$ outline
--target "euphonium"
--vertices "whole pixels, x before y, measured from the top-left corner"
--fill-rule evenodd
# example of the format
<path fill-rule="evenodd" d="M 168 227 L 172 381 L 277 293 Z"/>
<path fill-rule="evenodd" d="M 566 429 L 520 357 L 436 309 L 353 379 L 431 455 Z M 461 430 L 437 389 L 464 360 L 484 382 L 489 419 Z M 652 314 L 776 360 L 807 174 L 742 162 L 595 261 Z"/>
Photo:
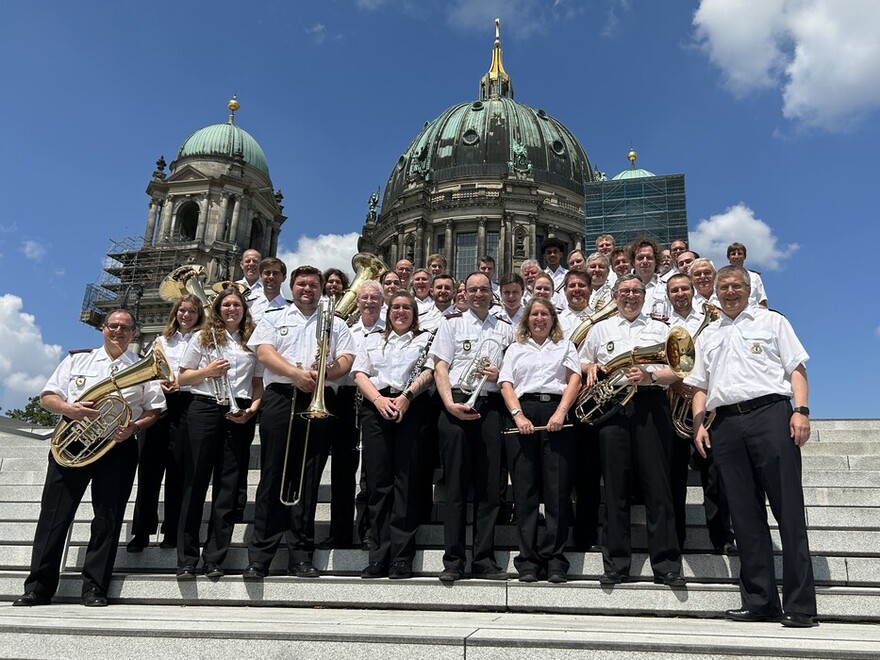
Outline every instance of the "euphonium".
<path fill-rule="evenodd" d="M 691 439 L 694 431 L 693 424 L 693 417 L 691 405 L 692 397 L 677 393 L 671 387 L 668 391 L 668 396 L 671 412 L 672 422 L 676 432 L 681 438 Z M 704 319 L 693 336 L 694 343 L 705 328 L 720 317 L 720 309 L 716 306 L 709 303 L 703 303 Z M 705 415 L 703 423 L 704 428 L 708 429 L 714 420 L 716 412 L 712 411 Z"/>
<path fill-rule="evenodd" d="M 122 394 L 121 389 L 156 379 L 174 381 L 174 374 L 159 344 L 155 344 L 143 359 L 97 383 L 82 394 L 76 401 L 93 401 L 100 415 L 94 419 L 71 420 L 64 417 L 56 426 L 50 442 L 51 453 L 58 464 L 67 467 L 80 467 L 93 463 L 116 445 L 113 435 L 117 428 L 128 424 L 131 420 L 131 409 Z"/>
<path fill-rule="evenodd" d="M 613 359 L 604 366 L 604 376 L 591 386 L 583 386 L 578 394 L 575 405 L 575 414 L 581 422 L 590 425 L 599 425 L 614 414 L 631 399 L 638 387 L 626 378 L 626 373 L 633 365 L 666 363 L 680 379 L 689 374 L 694 365 L 695 354 L 693 341 L 686 329 L 679 327 L 671 329 L 665 341 L 644 347 L 637 347 Z"/>
<path fill-rule="evenodd" d="M 335 312 L 346 321 L 347 325 L 352 326 L 357 320 L 359 316 L 357 309 L 357 292 L 363 282 L 369 279 L 376 279 L 389 268 L 378 256 L 364 252 L 358 252 L 352 259 L 351 264 L 356 276 L 350 286 L 336 304 Z"/>
<path fill-rule="evenodd" d="M 486 368 L 493 366 L 500 366 L 503 348 L 500 342 L 493 338 L 486 338 L 481 344 L 476 354 L 463 373 L 457 385 L 460 390 L 470 396 L 464 405 L 473 409 L 483 388 L 488 380 L 488 376 L 484 373 Z"/>

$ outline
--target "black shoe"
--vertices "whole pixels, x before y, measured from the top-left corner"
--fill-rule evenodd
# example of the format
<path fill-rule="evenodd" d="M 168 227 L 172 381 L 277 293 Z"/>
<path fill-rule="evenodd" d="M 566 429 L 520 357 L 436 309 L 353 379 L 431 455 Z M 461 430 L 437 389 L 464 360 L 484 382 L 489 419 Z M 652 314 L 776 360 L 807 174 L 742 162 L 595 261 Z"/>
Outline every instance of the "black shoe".
<path fill-rule="evenodd" d="M 128 543 L 125 550 L 129 553 L 141 553 L 149 544 L 149 537 L 147 536 L 135 535 Z"/>
<path fill-rule="evenodd" d="M 734 556 L 738 555 L 738 549 L 734 542 L 727 542 L 721 547 L 715 549 L 716 554 L 730 556 Z"/>
<path fill-rule="evenodd" d="M 316 567 L 309 561 L 304 561 L 295 564 L 287 571 L 288 575 L 303 578 L 315 578 L 320 577 L 320 573 Z"/>
<path fill-rule="evenodd" d="M 454 582 L 462 579 L 462 572 L 460 569 L 452 568 L 445 568 L 438 576 L 439 580 L 443 582 Z"/>
<path fill-rule="evenodd" d="M 782 625 L 787 627 L 804 628 L 813 627 L 815 624 L 811 615 L 795 613 L 785 613 L 781 620 Z"/>
<path fill-rule="evenodd" d="M 364 579 L 384 578 L 387 574 L 386 570 L 383 564 L 379 562 L 371 562 L 361 571 L 360 577 Z"/>
<path fill-rule="evenodd" d="M 530 570 L 523 570 L 518 577 L 518 581 L 526 583 L 534 583 L 538 581 L 538 576 L 536 571 Z"/>
<path fill-rule="evenodd" d="M 563 571 L 555 570 L 555 571 L 549 571 L 547 580 L 549 583 L 558 584 L 567 583 L 567 574 Z"/>
<path fill-rule="evenodd" d="M 756 612 L 746 609 L 739 609 L 737 610 L 729 610 L 725 611 L 725 617 L 730 620 L 742 622 L 777 622 L 781 620 L 781 615 L 778 613 L 768 613 Z"/>
<path fill-rule="evenodd" d="M 26 607 L 48 605 L 51 603 L 51 598 L 40 596 L 32 591 L 28 591 L 13 601 L 12 606 L 22 606 Z"/>
<path fill-rule="evenodd" d="M 89 607 L 105 607 L 109 604 L 104 593 L 97 588 L 93 588 L 82 594 L 81 601 L 82 605 Z"/>
<path fill-rule="evenodd" d="M 674 587 L 682 587 L 686 585 L 686 579 L 677 572 L 670 571 L 664 574 L 655 576 L 654 579 L 654 583 Z"/>
<path fill-rule="evenodd" d="M 176 576 L 178 581 L 192 580 L 196 579 L 196 569 L 195 565 L 191 564 L 187 564 L 177 569 Z"/>
<path fill-rule="evenodd" d="M 232 523 L 240 523 L 244 522 L 244 510 L 235 510 L 232 515 Z"/>
<path fill-rule="evenodd" d="M 391 579 L 408 579 L 412 577 L 412 570 L 411 563 L 403 560 L 393 561 L 389 569 L 388 576 Z"/>
<path fill-rule="evenodd" d="M 158 546 L 162 549 L 177 549 L 177 543 L 176 539 L 170 538 L 166 535 Z"/>
<path fill-rule="evenodd" d="M 253 561 L 246 567 L 242 574 L 242 578 L 245 580 L 261 580 L 268 576 L 269 573 L 268 568 L 264 563 L 257 561 Z"/>
<path fill-rule="evenodd" d="M 223 577 L 225 574 L 222 568 L 215 562 L 205 562 L 203 569 L 204 575 L 209 578 L 215 579 Z"/>
<path fill-rule="evenodd" d="M 613 585 L 622 583 L 624 580 L 624 576 L 617 572 L 612 570 L 608 570 L 599 579 L 599 583 L 605 585 Z"/>
<path fill-rule="evenodd" d="M 336 545 L 335 539 L 332 537 L 328 537 L 316 544 L 316 549 L 322 550 L 326 550 L 335 549 Z"/>
<path fill-rule="evenodd" d="M 496 567 L 494 567 L 483 571 L 473 572 L 473 579 L 496 580 L 507 580 L 509 577 L 508 573 Z"/>

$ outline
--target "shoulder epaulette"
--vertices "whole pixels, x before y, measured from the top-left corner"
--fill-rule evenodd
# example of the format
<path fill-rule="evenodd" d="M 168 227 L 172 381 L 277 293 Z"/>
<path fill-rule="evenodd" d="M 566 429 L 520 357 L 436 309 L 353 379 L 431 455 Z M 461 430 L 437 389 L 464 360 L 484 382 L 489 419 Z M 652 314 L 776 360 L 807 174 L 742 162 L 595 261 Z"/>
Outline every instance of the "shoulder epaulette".
<path fill-rule="evenodd" d="M 769 308 L 762 308 L 759 304 L 758 307 L 766 310 L 767 311 L 776 313 L 785 318 L 785 315 L 780 311 L 775 309 Z"/>
<path fill-rule="evenodd" d="M 455 312 L 457 313 L 450 314 L 445 316 L 446 319 L 459 318 L 463 316 L 464 315 L 460 312 Z"/>
<path fill-rule="evenodd" d="M 368 332 L 366 336 L 369 336 L 375 334 L 384 332 L 384 328 L 374 328 Z"/>
<path fill-rule="evenodd" d="M 509 319 L 505 318 L 504 318 L 498 314 L 493 315 L 497 320 L 505 323 L 509 325 L 513 325 Z"/>
<path fill-rule="evenodd" d="M 279 308 L 270 308 L 265 310 L 265 314 L 273 313 L 275 312 L 284 311 L 285 308 L 281 307 L 277 307 Z"/>
<path fill-rule="evenodd" d="M 69 350 L 69 355 L 73 355 L 80 354 L 89 353 L 93 352 L 94 348 L 84 348 L 82 349 L 77 349 Z"/>
<path fill-rule="evenodd" d="M 289 304 L 293 304 L 293 299 L 285 299 L 285 301 Z"/>
<path fill-rule="evenodd" d="M 751 269 L 747 269 L 748 271 L 756 274 L 760 276 L 762 272 Z"/>

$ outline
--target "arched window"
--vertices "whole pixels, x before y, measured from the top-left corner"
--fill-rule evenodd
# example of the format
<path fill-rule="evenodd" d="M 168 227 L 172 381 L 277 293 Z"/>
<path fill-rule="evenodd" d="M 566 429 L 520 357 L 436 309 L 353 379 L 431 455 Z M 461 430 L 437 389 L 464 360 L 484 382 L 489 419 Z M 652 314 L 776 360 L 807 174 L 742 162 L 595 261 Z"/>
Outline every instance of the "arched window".
<path fill-rule="evenodd" d="M 265 234 L 261 217 L 260 216 L 256 216 L 252 219 L 249 245 L 249 249 L 254 249 L 262 253 L 265 247 L 264 242 L 264 236 Z"/>
<path fill-rule="evenodd" d="M 190 241 L 195 239 L 196 235 L 199 218 L 199 205 L 193 201 L 187 201 L 178 208 L 177 215 L 177 223 L 178 233 L 182 241 Z"/>

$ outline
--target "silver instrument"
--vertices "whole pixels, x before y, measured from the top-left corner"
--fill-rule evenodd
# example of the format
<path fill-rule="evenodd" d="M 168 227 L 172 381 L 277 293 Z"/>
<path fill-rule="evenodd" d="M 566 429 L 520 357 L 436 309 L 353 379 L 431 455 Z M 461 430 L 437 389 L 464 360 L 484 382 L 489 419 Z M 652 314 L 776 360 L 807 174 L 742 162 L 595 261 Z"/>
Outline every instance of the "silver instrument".
<path fill-rule="evenodd" d="M 458 383 L 458 389 L 471 396 L 463 405 L 473 409 L 481 392 L 488 380 L 485 370 L 491 366 L 500 366 L 503 348 L 500 342 L 493 338 L 487 338 L 481 344 L 476 354 L 462 375 Z"/>
<path fill-rule="evenodd" d="M 431 332 L 427 342 L 413 366 L 409 376 L 404 386 L 402 391 L 407 391 L 410 386 L 412 385 L 423 369 L 428 359 L 430 348 L 436 336 L 437 328 Z"/>
<path fill-rule="evenodd" d="M 236 401 L 229 378 L 228 372 L 222 376 L 209 378 L 214 396 L 217 403 L 221 405 L 229 405 L 229 414 L 236 415 L 240 414 L 241 410 Z M 210 327 L 210 331 L 212 340 L 212 346 L 208 348 L 208 357 L 211 362 L 225 357 L 219 345 L 214 327 Z"/>

